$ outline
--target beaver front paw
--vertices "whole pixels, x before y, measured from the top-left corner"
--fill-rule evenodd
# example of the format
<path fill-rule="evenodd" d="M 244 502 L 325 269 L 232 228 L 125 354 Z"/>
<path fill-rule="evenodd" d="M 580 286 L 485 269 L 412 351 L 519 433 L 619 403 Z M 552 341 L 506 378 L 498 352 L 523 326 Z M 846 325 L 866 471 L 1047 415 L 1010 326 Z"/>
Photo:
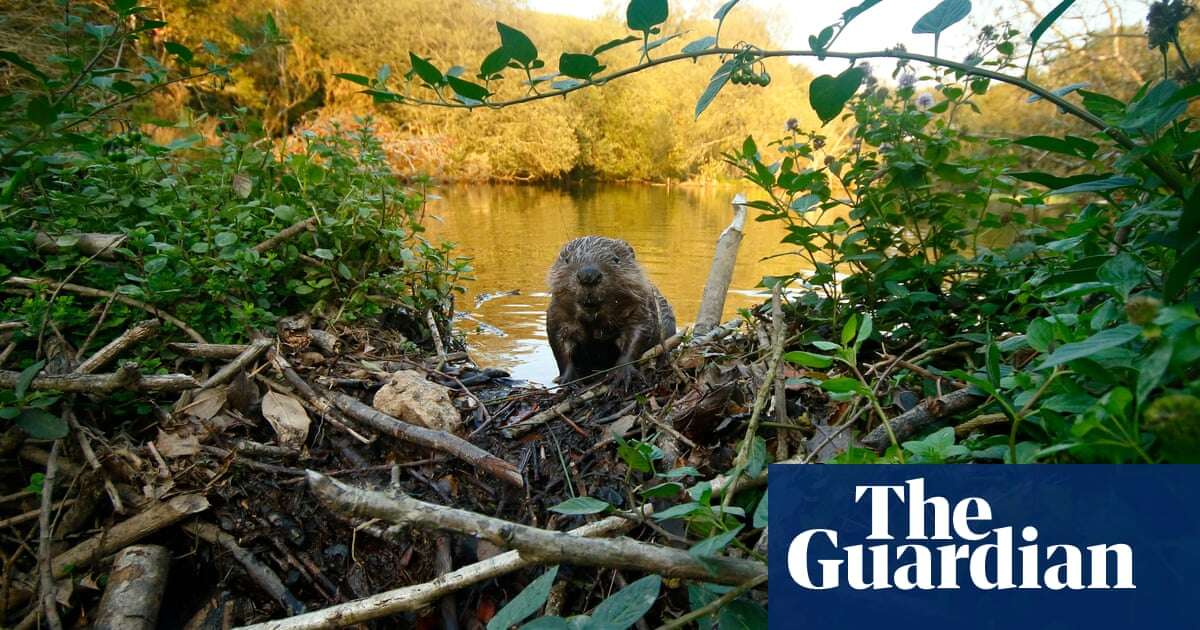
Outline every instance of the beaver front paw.
<path fill-rule="evenodd" d="M 625 365 L 614 370 L 609 377 L 609 383 L 611 388 L 622 393 L 630 393 L 634 383 L 641 380 L 641 376 L 638 370 L 632 365 Z"/>

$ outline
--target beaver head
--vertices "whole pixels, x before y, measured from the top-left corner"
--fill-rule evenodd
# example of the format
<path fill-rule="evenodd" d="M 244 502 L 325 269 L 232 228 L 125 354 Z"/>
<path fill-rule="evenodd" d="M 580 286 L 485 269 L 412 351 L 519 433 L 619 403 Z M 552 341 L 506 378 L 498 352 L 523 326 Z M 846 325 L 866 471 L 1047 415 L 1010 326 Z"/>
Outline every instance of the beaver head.
<path fill-rule="evenodd" d="M 623 240 L 594 236 L 587 236 L 572 240 L 563 247 L 549 274 L 548 284 L 555 297 L 573 303 L 585 320 L 596 320 L 602 311 L 644 301 L 651 286 L 637 262 L 632 247 Z"/>

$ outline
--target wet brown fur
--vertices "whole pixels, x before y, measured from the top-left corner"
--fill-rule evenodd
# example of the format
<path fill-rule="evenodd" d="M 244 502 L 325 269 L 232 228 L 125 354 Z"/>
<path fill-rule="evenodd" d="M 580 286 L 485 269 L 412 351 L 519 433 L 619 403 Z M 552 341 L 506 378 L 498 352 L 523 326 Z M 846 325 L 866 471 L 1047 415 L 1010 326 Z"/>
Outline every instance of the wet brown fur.
<path fill-rule="evenodd" d="M 630 363 L 657 344 L 675 334 L 675 317 L 670 305 L 655 286 L 649 281 L 635 259 L 633 248 L 623 240 L 595 236 L 574 239 L 564 246 L 549 273 L 548 282 L 551 292 L 551 300 L 547 312 L 547 333 L 560 373 L 558 382 L 566 383 L 599 371 Z M 589 266 L 600 272 L 602 278 L 594 287 L 579 282 L 578 272 Z M 613 372 L 619 384 L 626 386 L 637 369 L 630 364 Z"/>

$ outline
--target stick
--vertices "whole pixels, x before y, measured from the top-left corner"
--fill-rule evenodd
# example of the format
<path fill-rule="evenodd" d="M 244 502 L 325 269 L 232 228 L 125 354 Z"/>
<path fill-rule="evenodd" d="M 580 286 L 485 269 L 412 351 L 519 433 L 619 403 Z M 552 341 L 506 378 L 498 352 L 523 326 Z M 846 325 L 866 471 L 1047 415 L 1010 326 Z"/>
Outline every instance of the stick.
<path fill-rule="evenodd" d="M 897 440 L 907 439 L 924 428 L 946 418 L 974 408 L 984 402 L 987 398 L 973 393 L 968 389 L 960 389 L 940 397 L 927 399 L 913 408 L 889 421 L 896 435 Z M 891 440 L 886 431 L 886 427 L 880 426 L 861 440 L 863 445 L 880 452 L 891 445 Z"/>
<path fill-rule="evenodd" d="M 130 346 L 156 334 L 162 323 L 156 319 L 139 322 L 105 346 L 98 350 L 90 357 L 84 361 L 73 371 L 77 374 L 91 374 L 110 361 Z"/>
<path fill-rule="evenodd" d="M 683 627 L 692 622 L 715 612 L 746 592 L 766 582 L 768 576 L 759 576 L 732 589 L 718 598 L 701 607 L 660 626 L 655 630 L 670 630 Z"/>
<path fill-rule="evenodd" d="M 263 254 L 271 250 L 300 233 L 311 228 L 317 222 L 317 216 L 307 218 L 279 231 L 278 233 L 264 241 L 254 246 L 253 250 L 259 254 Z"/>
<path fill-rule="evenodd" d="M 702 562 L 683 550 L 623 538 L 615 540 L 578 538 L 564 533 L 526 526 L 454 508 L 423 502 L 399 493 L 391 495 L 358 489 L 311 470 L 308 474 L 309 488 L 323 501 L 340 512 L 361 517 L 376 517 L 395 523 L 433 529 L 442 529 L 480 537 L 499 546 L 517 549 L 524 556 L 545 564 L 561 563 L 642 571 L 672 577 L 731 585 L 737 585 L 767 573 L 766 564 L 754 561 L 725 557 L 709 557 Z"/>
<path fill-rule="evenodd" d="M 240 630 L 322 630 L 328 628 L 347 626 L 427 607 L 442 597 L 477 583 L 486 581 L 537 564 L 516 551 L 509 551 L 447 573 L 430 582 L 398 588 L 361 599 L 286 619 L 265 622 L 245 627 Z M 582 537 L 598 537 L 627 531 L 637 524 L 633 520 L 612 516 L 570 531 L 566 535 Z"/>
<path fill-rule="evenodd" d="M 170 555 L 166 548 L 158 545 L 139 545 L 127 547 L 117 554 L 108 577 L 108 582 L 97 611 L 93 630 L 154 630 L 167 580 Z"/>
<path fill-rule="evenodd" d="M 213 524 L 197 521 L 183 525 L 184 529 L 209 543 L 223 547 L 240 563 L 250 577 L 270 595 L 278 601 L 291 616 L 305 612 L 305 607 L 287 588 L 273 571 L 247 550 L 239 545 L 235 539 Z"/>
<path fill-rule="evenodd" d="M 196 388 L 199 384 L 192 376 L 183 374 L 145 375 L 139 374 L 134 363 L 126 363 L 117 372 L 98 374 L 80 374 L 46 375 L 36 377 L 30 385 L 30 390 L 52 390 L 71 393 L 107 393 L 120 389 L 126 389 L 145 392 L 177 392 Z M 14 389 L 19 378 L 18 372 L 0 370 L 0 388 Z"/>
<path fill-rule="evenodd" d="M 694 327 L 697 334 L 704 334 L 708 332 L 720 322 L 742 238 L 747 213 L 745 197 L 739 193 L 732 200 L 734 218 L 718 239 L 709 274 L 703 292 L 701 302 Z"/>
<path fill-rule="evenodd" d="M 173 342 L 168 344 L 168 348 L 185 355 L 199 358 L 214 359 L 234 359 L 249 348 L 249 345 L 235 344 L 218 344 Z"/>
<path fill-rule="evenodd" d="M 57 609 L 57 589 L 52 570 L 51 556 L 52 550 L 52 537 L 50 519 L 52 496 L 57 469 L 57 461 L 61 440 L 55 440 L 51 448 L 43 481 L 39 519 L 39 540 L 38 553 L 39 579 L 39 605 L 48 626 L 53 630 L 63 630 L 62 622 Z"/>
<path fill-rule="evenodd" d="M 453 434 L 404 422 L 381 412 L 345 394 L 330 392 L 329 397 L 337 407 L 356 421 L 373 429 L 399 439 L 435 449 L 472 464 L 516 488 L 525 488 L 524 479 L 516 466 Z"/>
<path fill-rule="evenodd" d="M 539 412 L 520 422 L 501 428 L 500 432 L 504 437 L 511 438 L 519 437 L 557 417 L 571 411 L 576 407 L 607 395 L 611 387 L 607 385 L 600 385 L 577 396 L 572 396 L 548 409 Z"/>
<path fill-rule="evenodd" d="M 439 577 L 452 572 L 453 566 L 450 548 L 450 540 L 448 536 L 443 534 L 438 536 L 436 540 L 435 568 Z M 453 594 L 449 594 L 439 600 L 439 607 L 442 620 L 442 630 L 459 630 L 459 625 L 457 619 L 457 606 Z"/>
<path fill-rule="evenodd" d="M 216 373 L 199 386 L 201 390 L 206 390 L 229 381 L 238 372 L 245 369 L 252 362 L 270 347 L 273 343 L 272 339 L 262 338 L 255 341 L 234 359 L 225 365 Z"/>
<path fill-rule="evenodd" d="M 83 233 L 66 235 L 77 239 L 72 247 L 78 250 L 81 254 L 111 260 L 116 258 L 116 250 L 126 239 L 125 234 Z M 56 238 L 44 232 L 39 231 L 35 234 L 34 244 L 37 251 L 53 254 L 58 252 L 63 248 L 58 245 Z"/>
<path fill-rule="evenodd" d="M 152 305 L 109 291 L 68 283 L 64 283 L 57 287 L 61 290 L 90 297 L 110 298 L 122 303 L 145 311 L 177 327 L 198 343 L 207 343 L 205 338 L 181 320 L 166 312 Z M 57 284 L 53 281 L 45 279 L 34 279 L 19 277 L 10 277 L 3 282 L 8 285 L 35 288 L 39 286 Z"/>
<path fill-rule="evenodd" d="M 125 508 L 117 490 L 111 479 L 103 469 L 91 445 L 86 432 L 71 411 L 67 410 L 64 414 L 69 424 L 74 431 L 81 450 L 91 469 L 97 474 L 101 475 L 103 479 L 103 484 L 115 511 L 119 514 L 125 514 Z"/>

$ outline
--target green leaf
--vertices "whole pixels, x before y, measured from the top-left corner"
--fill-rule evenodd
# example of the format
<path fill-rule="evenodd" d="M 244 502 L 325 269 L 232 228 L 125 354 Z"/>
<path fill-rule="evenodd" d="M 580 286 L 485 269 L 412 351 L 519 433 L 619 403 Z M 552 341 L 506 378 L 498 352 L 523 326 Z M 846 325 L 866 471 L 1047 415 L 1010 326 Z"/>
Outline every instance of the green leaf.
<path fill-rule="evenodd" d="M 521 622 L 540 609 L 547 599 L 554 582 L 558 569 L 557 565 L 550 568 L 542 575 L 533 581 L 497 613 L 487 624 L 487 630 L 507 630 L 512 626 Z"/>
<path fill-rule="evenodd" d="M 324 260 L 332 260 L 335 258 L 335 254 L 330 250 L 326 248 L 318 248 L 313 251 L 313 255 L 318 258 Z"/>
<path fill-rule="evenodd" d="M 760 604 L 743 598 L 739 598 L 723 607 L 718 614 L 718 626 L 720 630 L 768 630 L 768 613 Z"/>
<path fill-rule="evenodd" d="M 1189 280 L 1200 266 L 1200 241 L 1197 241 L 1181 253 L 1167 275 L 1164 285 L 1164 294 L 1169 298 L 1173 299 L 1183 293 Z"/>
<path fill-rule="evenodd" d="M 1054 341 L 1054 330 L 1052 325 L 1043 319 L 1035 319 L 1029 325 L 1026 334 L 1028 340 L 1031 347 L 1041 353 L 1048 352 Z"/>
<path fill-rule="evenodd" d="M 611 505 L 601 500 L 584 496 L 568 499 L 548 509 L 554 512 L 566 515 L 585 515 L 601 513 L 611 509 Z"/>
<path fill-rule="evenodd" d="M 435 87 L 443 85 L 445 81 L 442 73 L 429 61 L 410 51 L 410 59 L 413 70 L 419 78 L 429 85 Z"/>
<path fill-rule="evenodd" d="M 1146 269 L 1145 265 L 1132 256 L 1126 253 L 1121 253 L 1111 258 L 1100 266 L 1096 273 L 1099 279 L 1114 286 L 1122 298 L 1127 298 L 1136 287 L 1141 284 L 1145 277 Z"/>
<path fill-rule="evenodd" d="M 1014 141 L 1015 144 L 1066 155 L 1089 159 L 1099 150 L 1099 145 L 1084 139 L 1073 136 L 1067 136 L 1061 139 L 1049 136 L 1036 135 L 1022 138 Z"/>
<path fill-rule="evenodd" d="M 537 48 L 525 34 L 514 28 L 499 22 L 495 22 L 500 36 L 502 47 L 511 59 L 526 67 L 530 66 L 538 56 Z"/>
<path fill-rule="evenodd" d="M 1001 357 L 999 347 L 993 342 L 988 344 L 987 348 L 986 361 L 987 372 L 989 381 L 994 388 L 999 388 L 1001 379 L 1000 362 Z"/>
<path fill-rule="evenodd" d="M 712 76 L 708 85 L 696 103 L 694 116 L 698 119 L 728 81 L 736 65 L 735 60 L 730 60 L 723 63 Z"/>
<path fill-rule="evenodd" d="M 601 602 L 592 612 L 590 627 L 598 627 L 607 630 L 623 630 L 631 626 L 644 616 L 653 606 L 658 597 L 661 586 L 661 576 L 651 575 L 637 580 Z"/>
<path fill-rule="evenodd" d="M 593 75 L 603 70 L 605 66 L 601 65 L 595 56 L 588 54 L 566 53 L 562 53 L 559 62 L 559 72 L 566 76 L 584 80 L 590 80 Z"/>
<path fill-rule="evenodd" d="M 186 64 L 190 64 L 193 60 L 194 54 L 191 49 L 177 42 L 166 42 L 164 45 L 164 49 L 169 53 L 177 57 Z"/>
<path fill-rule="evenodd" d="M 1063 0 L 1053 9 L 1045 15 L 1035 27 L 1031 33 L 1030 38 L 1030 47 L 1029 58 L 1027 61 L 1027 68 L 1036 49 L 1037 45 L 1041 38 L 1063 14 L 1070 6 L 1074 4 L 1075 0 Z"/>
<path fill-rule="evenodd" d="M 1182 210 L 1178 224 L 1177 232 L 1182 235 L 1193 235 L 1200 232 L 1200 187 L 1197 187 L 1192 194 L 1184 204 Z"/>
<path fill-rule="evenodd" d="M 15 52 L 0 50 L 0 60 L 3 60 L 28 72 L 36 77 L 44 83 L 49 82 L 49 77 L 30 62 Z"/>
<path fill-rule="evenodd" d="M 627 7 L 626 15 L 628 27 L 632 30 L 648 33 L 654 27 L 666 21 L 669 13 L 668 0 L 631 0 Z"/>
<path fill-rule="evenodd" d="M 721 5 L 713 15 L 713 19 L 722 22 L 733 8 L 737 5 L 740 0 L 729 0 Z"/>
<path fill-rule="evenodd" d="M 1141 327 L 1127 324 L 1099 332 L 1082 341 L 1066 344 L 1060 347 L 1048 357 L 1037 369 L 1041 370 L 1063 364 L 1074 360 L 1091 356 L 1105 350 L 1121 346 L 1138 337 L 1141 333 Z"/>
<path fill-rule="evenodd" d="M 14 397 L 17 401 L 23 399 L 29 387 L 37 375 L 47 363 L 43 360 L 34 363 L 23 370 L 19 375 L 14 388 Z"/>
<path fill-rule="evenodd" d="M 717 42 L 716 38 L 712 36 L 707 36 L 689 43 L 682 48 L 681 52 L 685 54 L 695 54 L 716 46 Z"/>
<path fill-rule="evenodd" d="M 486 80 L 500 72 L 506 67 L 510 60 L 509 52 L 505 47 L 501 46 L 488 54 L 481 63 L 479 77 Z"/>
<path fill-rule="evenodd" d="M 839 377 L 827 380 L 821 383 L 821 387 L 827 391 L 834 393 L 863 393 L 863 386 L 857 379 L 849 377 Z"/>
<path fill-rule="evenodd" d="M 701 504 L 694 502 L 690 502 L 671 507 L 660 512 L 656 512 L 653 516 L 655 520 L 663 521 L 685 517 L 705 508 Z"/>
<path fill-rule="evenodd" d="M 15 423 L 31 437 L 37 439 L 59 439 L 66 436 L 68 431 L 67 423 L 61 416 L 49 413 L 41 409 L 30 408 L 22 410 Z"/>
<path fill-rule="evenodd" d="M 1035 172 L 1009 172 L 1008 175 L 1020 180 L 1035 183 L 1050 189 L 1058 189 L 1081 183 L 1097 181 L 1112 176 L 1112 173 L 1098 174 L 1085 174 L 1067 177 L 1058 177 L 1047 173 L 1033 171 Z"/>
<path fill-rule="evenodd" d="M 794 364 L 809 368 L 822 369 L 828 368 L 832 365 L 833 361 L 831 357 L 803 351 L 792 351 L 783 355 L 784 360 Z"/>
<path fill-rule="evenodd" d="M 844 324 L 841 333 L 841 342 L 843 346 L 847 346 L 854 340 L 857 333 L 858 319 L 858 314 L 851 314 L 851 315 Z"/>
<path fill-rule="evenodd" d="M 698 558 L 706 556 L 713 557 L 721 555 L 721 553 L 733 540 L 736 536 L 744 527 L 740 525 L 730 531 L 715 535 L 705 539 L 697 543 L 690 548 L 688 552 L 693 557 Z"/>
<path fill-rule="evenodd" d="M 881 2 L 883 0 L 865 0 L 858 5 L 844 11 L 842 15 L 842 21 L 843 27 L 862 14 Z"/>
<path fill-rule="evenodd" d="M 640 40 L 640 38 L 636 36 L 630 35 L 624 37 L 611 40 L 599 46 L 593 50 L 593 55 L 597 56 L 607 51 L 629 43 L 635 42 Z"/>
<path fill-rule="evenodd" d="M 220 232 L 214 238 L 214 243 L 219 247 L 226 247 L 237 242 L 238 238 L 237 234 L 230 232 Z"/>
<path fill-rule="evenodd" d="M 371 86 L 371 78 L 361 75 L 349 73 L 336 73 L 335 77 L 366 87 Z"/>
<path fill-rule="evenodd" d="M 519 630 L 570 630 L 571 626 L 565 619 L 555 616 L 548 616 L 535 619 L 521 626 Z"/>
<path fill-rule="evenodd" d="M 683 489 L 683 485 L 676 482 L 665 482 L 640 491 L 639 494 L 644 497 L 651 498 L 671 498 L 677 496 Z"/>
<path fill-rule="evenodd" d="M 43 95 L 39 95 L 28 100 L 26 114 L 28 119 L 41 127 L 48 127 L 54 123 L 57 119 L 58 113 L 57 109 L 52 105 L 47 97 Z"/>
<path fill-rule="evenodd" d="M 944 0 L 933 9 L 921 17 L 912 28 L 913 34 L 939 34 L 951 26 L 967 17 L 971 11 L 972 7 L 970 0 Z"/>
<path fill-rule="evenodd" d="M 1129 177 L 1119 176 L 1111 176 L 1101 179 L 1077 184 L 1051 191 L 1053 194 L 1060 195 L 1080 193 L 1085 193 L 1102 192 L 1139 185 L 1138 180 Z"/>
<path fill-rule="evenodd" d="M 842 111 L 845 105 L 855 94 L 865 78 L 866 74 L 862 68 L 855 66 L 842 72 L 836 77 L 825 75 L 819 76 L 810 83 L 809 90 L 810 104 L 825 125 L 837 117 Z"/>
<path fill-rule="evenodd" d="M 752 518 L 752 525 L 756 528 L 763 528 L 767 526 L 768 522 L 768 501 L 769 489 L 765 491 L 756 508 Z"/>
<path fill-rule="evenodd" d="M 766 466 L 767 462 L 767 451 L 765 439 L 757 435 L 752 438 L 746 465 L 746 474 L 752 478 L 758 477 Z"/>
<path fill-rule="evenodd" d="M 1159 345 L 1150 355 L 1140 362 L 1138 369 L 1137 394 L 1137 401 L 1139 405 L 1145 402 L 1150 394 L 1158 387 L 1167 371 L 1174 353 L 1174 345 L 1168 341 Z"/>
<path fill-rule="evenodd" d="M 454 92 L 463 98 L 481 102 L 490 95 L 488 90 L 484 87 L 475 83 L 453 76 L 446 75 L 445 80 Z"/>
<path fill-rule="evenodd" d="M 873 317 L 869 312 L 863 316 L 861 325 L 860 325 L 856 340 L 856 345 L 860 345 L 866 341 L 870 337 L 873 332 Z"/>

